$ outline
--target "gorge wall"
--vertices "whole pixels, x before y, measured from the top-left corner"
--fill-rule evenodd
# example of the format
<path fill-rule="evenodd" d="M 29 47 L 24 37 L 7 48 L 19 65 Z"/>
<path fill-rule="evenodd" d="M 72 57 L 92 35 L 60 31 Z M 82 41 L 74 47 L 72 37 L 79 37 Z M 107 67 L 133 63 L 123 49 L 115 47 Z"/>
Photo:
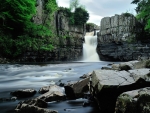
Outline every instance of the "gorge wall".
<path fill-rule="evenodd" d="M 134 60 L 138 58 L 139 56 L 142 57 L 149 57 L 150 48 L 149 50 L 150 44 L 146 43 L 142 43 L 136 40 L 137 35 L 137 32 L 141 32 L 140 26 L 139 28 L 138 26 L 138 22 L 134 16 L 130 14 L 126 13 L 124 13 L 124 14 L 112 16 L 113 17 L 104 17 L 101 21 L 101 25 L 100 32 L 96 35 L 98 35 L 98 42 L 97 51 L 99 55 L 101 60 L 119 60 L 117 61 L 124 60 Z"/>
<path fill-rule="evenodd" d="M 69 22 L 68 18 L 64 12 L 60 10 L 56 12 L 55 13 L 51 19 L 51 23 L 50 26 L 52 28 L 55 35 L 52 38 L 52 44 L 54 45 L 54 49 L 51 51 L 46 52 L 44 51 L 36 51 L 36 52 L 28 50 L 24 56 L 23 61 L 38 62 L 57 61 L 66 61 L 79 60 L 82 55 L 82 42 L 85 32 L 85 25 L 81 26 L 70 25 Z M 44 7 L 45 1 L 43 0 L 37 0 L 37 11 L 36 16 L 33 17 L 33 21 L 37 24 L 41 24 L 46 21 L 50 20 L 50 19 L 47 15 L 43 13 L 44 11 Z"/>

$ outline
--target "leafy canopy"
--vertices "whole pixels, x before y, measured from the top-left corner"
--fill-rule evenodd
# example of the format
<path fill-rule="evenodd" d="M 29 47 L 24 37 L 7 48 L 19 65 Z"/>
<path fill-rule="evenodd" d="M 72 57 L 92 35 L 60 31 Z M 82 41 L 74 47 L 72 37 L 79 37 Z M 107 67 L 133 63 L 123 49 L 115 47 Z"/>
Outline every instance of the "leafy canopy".
<path fill-rule="evenodd" d="M 137 19 L 142 20 L 143 23 L 145 27 L 145 30 L 148 30 L 150 33 L 150 0 L 133 0 L 132 3 L 133 4 L 137 4 L 137 6 L 135 10 L 136 10 L 137 14 Z"/>
<path fill-rule="evenodd" d="M 57 5 L 56 0 L 45 0 L 45 8 L 43 12 L 44 17 L 42 21 L 44 22 L 40 25 L 35 23 L 32 20 L 33 16 L 36 16 L 36 0 L 6 0 L 4 1 L 0 0 L 1 4 L 0 5 L 0 49 L 2 50 L 1 53 L 5 56 L 11 57 L 16 57 L 24 53 L 24 51 L 29 50 L 27 49 L 38 50 L 42 50 L 51 51 L 49 50 L 53 49 L 52 40 L 53 33 L 52 28 L 50 23 L 51 21 L 50 16 L 51 18 L 53 14 L 57 9 L 58 8 Z"/>

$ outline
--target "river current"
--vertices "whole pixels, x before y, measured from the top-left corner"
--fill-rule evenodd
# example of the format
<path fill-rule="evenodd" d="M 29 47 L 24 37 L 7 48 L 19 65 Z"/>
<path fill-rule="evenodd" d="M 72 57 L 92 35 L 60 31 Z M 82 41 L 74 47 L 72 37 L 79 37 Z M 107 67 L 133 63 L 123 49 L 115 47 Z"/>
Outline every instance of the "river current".
<path fill-rule="evenodd" d="M 34 65 L 26 64 L 0 64 L 0 98 L 8 98 L 12 97 L 10 94 L 11 91 L 14 91 L 19 89 L 32 88 L 36 90 L 38 92 L 32 98 L 39 96 L 38 91 L 41 87 L 45 86 L 49 86 L 51 84 L 59 84 L 59 82 L 65 83 L 71 81 L 75 81 L 80 80 L 80 76 L 87 73 L 92 71 L 95 69 L 99 69 L 104 66 L 106 66 L 111 62 L 73 62 L 69 63 L 65 62 L 67 63 L 51 64 L 39 64 Z M 98 113 L 98 111 L 96 107 L 92 106 L 82 107 L 83 102 L 87 99 L 78 99 L 76 100 L 70 100 L 59 102 L 50 102 L 48 105 L 48 109 L 51 109 L 56 110 L 60 113 L 65 113 L 69 112 L 70 113 L 74 113 L 78 112 L 79 113 Z M 0 101 L 0 113 L 13 113 L 13 111 L 16 105 L 22 100 L 27 99 L 28 98 L 19 98 L 15 101 Z"/>

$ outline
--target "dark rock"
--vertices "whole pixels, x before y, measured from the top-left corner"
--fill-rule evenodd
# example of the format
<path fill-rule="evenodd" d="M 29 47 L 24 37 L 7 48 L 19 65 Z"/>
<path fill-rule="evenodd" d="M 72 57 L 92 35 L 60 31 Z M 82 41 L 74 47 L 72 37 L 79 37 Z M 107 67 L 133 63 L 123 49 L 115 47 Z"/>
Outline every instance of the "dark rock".
<path fill-rule="evenodd" d="M 91 77 L 92 77 L 92 82 L 90 86 L 91 90 L 90 90 L 92 95 L 93 95 L 97 102 L 101 112 L 108 113 L 113 113 L 115 110 L 115 106 L 117 98 L 120 94 L 124 92 L 133 90 L 145 87 L 149 87 L 150 85 L 149 79 L 150 80 L 149 76 L 150 70 L 148 69 L 136 69 L 134 70 L 123 71 L 111 70 L 94 70 Z"/>
<path fill-rule="evenodd" d="M 90 73 L 85 74 L 79 78 L 83 78 L 83 79 L 91 76 L 92 72 L 88 72 Z"/>
<path fill-rule="evenodd" d="M 88 100 L 86 101 L 84 101 L 83 106 L 84 107 L 90 106 L 91 104 L 92 103 Z"/>
<path fill-rule="evenodd" d="M 11 101 L 16 101 L 17 99 L 17 97 L 11 97 L 7 98 L 0 98 L 0 102 L 4 102 Z"/>
<path fill-rule="evenodd" d="M 118 97 L 116 104 L 115 113 L 149 113 L 150 111 L 150 90 L 147 88 L 144 88 L 140 89 L 131 91 L 125 92 Z"/>
<path fill-rule="evenodd" d="M 40 99 L 28 99 L 30 100 L 26 100 L 22 102 L 21 102 L 17 105 L 16 109 L 20 109 L 22 105 L 22 104 L 26 104 L 39 107 L 42 108 L 47 108 L 47 103 L 44 101 Z"/>
<path fill-rule="evenodd" d="M 22 104 L 20 107 L 20 109 L 15 109 L 16 113 L 59 113 L 57 111 L 53 110 L 40 108 L 35 106 L 26 104 Z"/>
<path fill-rule="evenodd" d="M 100 69 L 105 70 L 111 70 L 111 68 L 109 67 L 103 67 Z"/>
<path fill-rule="evenodd" d="M 10 94 L 17 97 L 23 97 L 21 98 L 26 97 L 30 97 L 36 94 L 36 90 L 32 89 L 19 89 L 19 90 L 11 92 Z"/>
<path fill-rule="evenodd" d="M 86 93 L 89 89 L 88 85 L 89 83 L 89 78 L 87 78 L 82 80 L 81 80 L 72 84 L 69 84 L 64 87 L 65 88 L 65 92 L 68 98 L 71 99 L 79 98 L 83 96 L 85 91 Z"/>

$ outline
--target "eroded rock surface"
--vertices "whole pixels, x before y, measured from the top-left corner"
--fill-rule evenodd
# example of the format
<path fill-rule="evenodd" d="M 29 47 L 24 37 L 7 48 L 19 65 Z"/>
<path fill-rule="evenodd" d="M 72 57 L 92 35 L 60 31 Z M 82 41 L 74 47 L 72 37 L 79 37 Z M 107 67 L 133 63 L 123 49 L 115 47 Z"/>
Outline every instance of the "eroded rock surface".
<path fill-rule="evenodd" d="M 115 113 L 149 113 L 150 111 L 150 88 L 148 87 L 149 88 L 144 88 L 136 90 L 125 92 L 118 97 L 117 100 L 116 104 Z"/>
<path fill-rule="evenodd" d="M 16 113 L 59 113 L 57 111 L 53 110 L 40 108 L 36 106 L 26 104 L 22 104 L 20 107 L 20 109 L 16 109 L 16 111 L 15 109 Z"/>
<path fill-rule="evenodd" d="M 92 82 L 90 88 L 91 86 L 91 90 L 90 90 L 92 94 L 96 100 L 100 109 L 102 113 L 114 113 L 115 108 L 115 104 L 118 96 L 122 93 L 124 92 L 133 90 L 141 88 L 150 86 L 149 76 L 150 74 L 150 69 L 137 69 L 133 70 L 124 71 L 110 70 L 94 70 L 92 74 Z"/>
<path fill-rule="evenodd" d="M 51 86 L 44 87 L 40 89 L 40 93 L 41 92 L 49 91 L 45 93 L 38 97 L 36 98 L 39 99 L 43 100 L 47 102 L 53 101 L 57 101 L 64 100 L 66 96 L 65 95 L 61 87 L 55 85 L 51 85 Z"/>
<path fill-rule="evenodd" d="M 136 60 L 140 57 L 139 56 L 147 58 L 149 58 L 149 54 L 146 53 L 150 53 L 150 44 L 149 42 L 143 43 L 139 41 L 138 43 L 136 34 L 140 32 L 141 32 L 141 28 L 136 26 L 140 25 L 134 16 L 133 14 L 128 15 L 127 16 L 125 12 L 124 14 L 118 15 L 117 14 L 111 17 L 105 17 L 101 19 L 101 25 L 100 32 L 96 35 L 98 35 L 98 42 L 97 51 L 102 61 L 103 60 L 109 61 L 108 60 L 113 61 L 111 60 L 118 61 L 125 61 Z"/>
<path fill-rule="evenodd" d="M 89 89 L 88 85 L 89 81 L 89 78 L 85 78 L 85 79 L 79 81 L 71 84 L 66 85 L 64 88 L 65 88 L 65 92 L 68 98 L 71 99 L 81 98 L 84 94 L 85 91 L 86 93 Z"/>

